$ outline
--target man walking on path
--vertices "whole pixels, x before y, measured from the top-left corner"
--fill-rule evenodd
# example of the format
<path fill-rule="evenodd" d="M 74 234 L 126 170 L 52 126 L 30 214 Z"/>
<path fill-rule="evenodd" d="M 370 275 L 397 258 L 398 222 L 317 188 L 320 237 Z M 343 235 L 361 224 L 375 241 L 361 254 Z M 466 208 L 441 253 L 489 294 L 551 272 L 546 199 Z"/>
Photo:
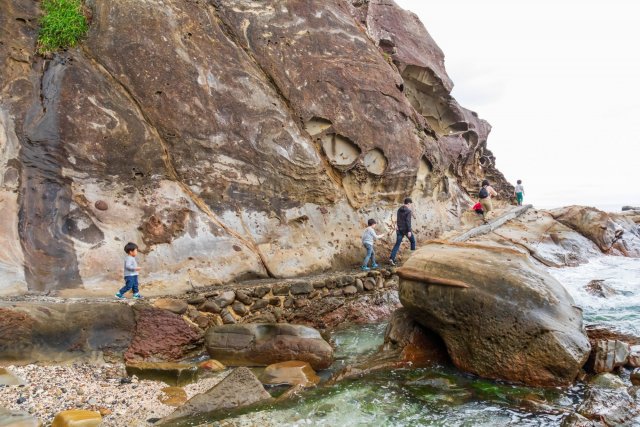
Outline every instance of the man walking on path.
<path fill-rule="evenodd" d="M 396 231 L 396 235 L 397 239 L 394 247 L 391 253 L 389 262 L 391 265 L 395 265 L 395 259 L 403 239 L 406 235 L 410 242 L 412 251 L 416 249 L 416 245 L 415 238 L 412 232 L 411 225 L 412 210 L 411 212 L 412 198 L 405 198 L 403 206 L 400 207 L 397 212 Z"/>

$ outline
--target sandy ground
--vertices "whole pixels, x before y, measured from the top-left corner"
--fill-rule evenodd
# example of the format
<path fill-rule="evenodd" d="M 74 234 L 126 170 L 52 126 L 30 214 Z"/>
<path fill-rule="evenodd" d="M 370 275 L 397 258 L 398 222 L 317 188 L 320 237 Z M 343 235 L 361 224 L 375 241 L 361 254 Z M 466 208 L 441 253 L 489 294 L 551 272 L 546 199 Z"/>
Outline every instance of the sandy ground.
<path fill-rule="evenodd" d="M 126 375 L 123 364 L 106 364 L 98 366 L 86 364 L 43 366 L 33 364 L 22 366 L 0 365 L 24 380 L 25 386 L 0 386 L 0 407 L 27 412 L 35 416 L 46 425 L 50 425 L 55 415 L 61 411 L 71 409 L 83 409 L 100 411 L 103 415 L 103 426 L 151 426 L 146 420 L 163 417 L 171 413 L 175 408 L 162 403 L 157 399 L 165 394 L 160 390 L 168 386 L 164 383 L 146 380 L 138 380 L 134 375 L 131 382 L 121 381 Z M 225 371 L 183 387 L 188 398 L 208 390 L 224 378 L 230 371 Z"/>

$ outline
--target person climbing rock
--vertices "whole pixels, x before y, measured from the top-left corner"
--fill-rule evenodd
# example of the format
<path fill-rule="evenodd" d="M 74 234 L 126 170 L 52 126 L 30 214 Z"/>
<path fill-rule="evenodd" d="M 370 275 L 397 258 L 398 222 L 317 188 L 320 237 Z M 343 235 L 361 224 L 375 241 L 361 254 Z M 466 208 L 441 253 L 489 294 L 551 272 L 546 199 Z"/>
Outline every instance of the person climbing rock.
<path fill-rule="evenodd" d="M 479 194 L 479 201 L 482 207 L 483 211 L 483 220 L 486 224 L 488 221 L 488 216 L 489 212 L 493 210 L 492 199 L 493 197 L 497 196 L 497 192 L 492 188 L 488 180 L 482 180 L 482 185 Z"/>
<path fill-rule="evenodd" d="M 396 231 L 396 242 L 390 256 L 389 263 L 392 265 L 396 265 L 396 257 L 403 239 L 406 236 L 410 242 L 412 252 L 416 249 L 416 243 L 414 235 L 412 231 L 411 224 L 412 212 L 411 208 L 413 203 L 411 198 L 405 198 L 403 206 L 400 207 L 397 212 Z"/>
<path fill-rule="evenodd" d="M 134 243 L 130 242 L 125 245 L 124 250 L 127 255 L 124 262 L 124 275 L 125 285 L 115 295 L 116 298 L 121 299 L 125 298 L 124 294 L 130 290 L 133 290 L 133 299 L 141 299 L 142 297 L 139 292 L 138 285 L 138 276 L 141 269 L 137 264 L 136 258 L 138 251 L 138 246 Z"/>

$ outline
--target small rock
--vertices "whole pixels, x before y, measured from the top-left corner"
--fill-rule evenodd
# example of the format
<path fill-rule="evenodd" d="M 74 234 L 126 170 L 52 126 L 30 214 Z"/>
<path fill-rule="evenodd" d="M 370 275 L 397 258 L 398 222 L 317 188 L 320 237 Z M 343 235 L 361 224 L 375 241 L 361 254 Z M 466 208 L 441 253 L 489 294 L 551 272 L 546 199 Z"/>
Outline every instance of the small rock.
<path fill-rule="evenodd" d="M 161 393 L 163 393 L 158 396 L 158 400 L 162 403 L 168 406 L 179 407 L 187 401 L 187 396 L 186 392 L 183 388 L 179 387 L 168 387 L 161 389 Z"/>
<path fill-rule="evenodd" d="M 281 299 L 277 297 L 273 297 L 268 300 L 269 305 L 276 306 L 280 306 L 281 302 Z"/>
<path fill-rule="evenodd" d="M 251 307 L 251 310 L 259 310 L 269 305 L 269 303 L 267 300 L 259 299 L 260 300 L 256 300 Z"/>
<path fill-rule="evenodd" d="M 227 306 L 232 304 L 235 299 L 235 293 L 233 290 L 229 290 L 222 293 L 215 301 L 218 305 L 219 307 L 223 308 Z"/>
<path fill-rule="evenodd" d="M 74 427 L 78 426 L 87 427 L 99 427 L 102 423 L 102 417 L 99 412 L 95 411 L 81 410 L 68 410 L 58 413 L 55 417 L 51 426 L 52 427 Z"/>
<path fill-rule="evenodd" d="M 108 209 L 108 204 L 106 201 L 102 200 L 97 200 L 94 205 L 96 209 L 103 211 L 109 210 Z"/>
<path fill-rule="evenodd" d="M 235 313 L 241 316 L 244 316 L 249 313 L 249 309 L 241 302 L 240 301 L 236 301 L 232 304 L 232 308 Z"/>
<path fill-rule="evenodd" d="M 353 295 L 357 294 L 357 290 L 356 286 L 352 285 L 347 285 L 343 290 L 344 295 L 348 296 Z"/>
<path fill-rule="evenodd" d="M 252 295 L 257 298 L 261 298 L 263 297 L 270 292 L 270 288 L 267 286 L 261 286 L 254 288 L 252 291 Z"/>
<path fill-rule="evenodd" d="M 17 404 L 21 404 L 27 401 L 27 398 L 23 396 L 22 396 L 18 398 L 16 402 Z"/>
<path fill-rule="evenodd" d="M 597 340 L 591 350 L 591 354 L 587 365 L 594 373 L 609 372 L 613 371 L 617 367 L 622 366 L 626 364 L 630 353 L 630 345 L 624 342 L 616 340 Z"/>
<path fill-rule="evenodd" d="M 357 290 L 357 292 L 363 292 L 364 288 L 364 284 L 362 280 L 359 278 L 357 278 L 355 282 L 355 286 Z"/>
<path fill-rule="evenodd" d="M 603 389 L 623 389 L 627 387 L 622 380 L 617 376 L 613 374 L 609 373 L 601 373 L 595 376 L 588 382 L 593 386 Z"/>
<path fill-rule="evenodd" d="M 300 282 L 292 284 L 290 289 L 292 294 L 295 295 L 304 295 L 309 294 L 313 292 L 314 288 L 312 284 L 307 282 Z"/>
<path fill-rule="evenodd" d="M 300 385 L 304 387 L 308 387 L 316 385 L 320 382 L 320 379 L 312 368 L 309 363 L 300 361 L 286 361 L 268 365 L 260 378 L 263 384 L 279 385 L 277 384 Z"/>
<path fill-rule="evenodd" d="M 189 298 L 187 301 L 188 304 L 197 306 L 198 305 L 203 303 L 206 301 L 205 297 L 200 295 L 196 295 Z"/>
<path fill-rule="evenodd" d="M 370 277 L 367 277 L 364 282 L 363 286 L 365 290 L 370 291 L 374 290 L 376 285 L 376 280 Z"/>
<path fill-rule="evenodd" d="M 154 301 L 153 306 L 157 308 L 167 310 L 176 314 L 182 315 L 187 311 L 188 305 L 185 301 L 177 299 L 169 298 L 162 298 Z"/>
<path fill-rule="evenodd" d="M 604 298 L 608 298 L 616 295 L 618 293 L 614 289 L 604 283 L 604 280 L 592 280 L 585 286 L 585 290 L 590 294 L 597 297 Z"/>
<path fill-rule="evenodd" d="M 223 323 L 226 324 L 233 324 L 237 323 L 236 319 L 233 316 L 229 311 L 229 310 L 225 308 L 223 308 L 220 314 L 222 318 Z"/>
<path fill-rule="evenodd" d="M 199 369 L 200 369 L 204 371 L 217 372 L 222 371 L 226 369 L 224 365 L 218 361 L 214 359 L 210 359 L 202 362 L 198 365 Z"/>
<path fill-rule="evenodd" d="M 239 291 L 236 291 L 236 299 L 242 303 L 246 305 L 251 305 L 253 300 L 252 299 L 247 293 L 241 290 L 237 290 Z"/>
<path fill-rule="evenodd" d="M 199 309 L 200 311 L 205 312 L 216 313 L 216 314 L 221 312 L 221 308 L 216 302 L 212 301 L 207 301 L 201 305 Z"/>
<path fill-rule="evenodd" d="M 274 286 L 273 285 L 272 291 L 273 295 L 278 296 L 285 296 L 289 295 L 289 285 L 287 284 L 278 284 Z"/>

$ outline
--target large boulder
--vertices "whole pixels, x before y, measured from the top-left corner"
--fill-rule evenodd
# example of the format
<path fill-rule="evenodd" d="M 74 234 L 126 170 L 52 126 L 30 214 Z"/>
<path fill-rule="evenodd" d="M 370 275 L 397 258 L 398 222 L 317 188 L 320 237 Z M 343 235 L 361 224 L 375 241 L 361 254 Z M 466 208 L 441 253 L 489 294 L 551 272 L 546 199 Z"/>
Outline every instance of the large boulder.
<path fill-rule="evenodd" d="M 210 356 L 228 366 L 264 366 L 280 362 L 295 360 L 307 362 L 315 369 L 324 369 L 330 366 L 333 361 L 333 350 L 330 344 L 325 341 L 317 330 L 302 325 L 282 324 L 268 324 L 245 324 L 227 325 L 211 327 L 207 332 L 205 338 L 205 346 Z"/>
<path fill-rule="evenodd" d="M 534 385 L 560 385 L 572 382 L 589 355 L 590 346 L 582 325 L 582 314 L 561 284 L 542 269 L 535 266 L 527 255 L 513 249 L 491 245 L 439 242 L 435 241 L 418 250 L 398 272 L 401 278 L 399 294 L 403 306 L 408 308 L 416 321 L 439 334 L 445 342 L 452 361 L 461 369 L 484 377 L 504 379 Z"/>
<path fill-rule="evenodd" d="M 632 220 L 623 215 L 604 212 L 592 207 L 576 206 L 570 206 L 550 211 L 551 215 L 559 222 L 577 231 L 595 243 L 602 252 L 610 254 L 640 257 L 640 234 L 636 225 Z"/>
<path fill-rule="evenodd" d="M 178 408 L 171 414 L 160 421 L 159 424 L 173 424 L 178 420 L 185 417 L 201 414 L 212 414 L 218 411 L 236 409 L 238 409 L 262 402 L 268 401 L 272 399 L 255 375 L 248 368 L 240 367 L 231 372 L 226 378 L 205 393 L 197 394 L 190 399 L 182 406 Z"/>

